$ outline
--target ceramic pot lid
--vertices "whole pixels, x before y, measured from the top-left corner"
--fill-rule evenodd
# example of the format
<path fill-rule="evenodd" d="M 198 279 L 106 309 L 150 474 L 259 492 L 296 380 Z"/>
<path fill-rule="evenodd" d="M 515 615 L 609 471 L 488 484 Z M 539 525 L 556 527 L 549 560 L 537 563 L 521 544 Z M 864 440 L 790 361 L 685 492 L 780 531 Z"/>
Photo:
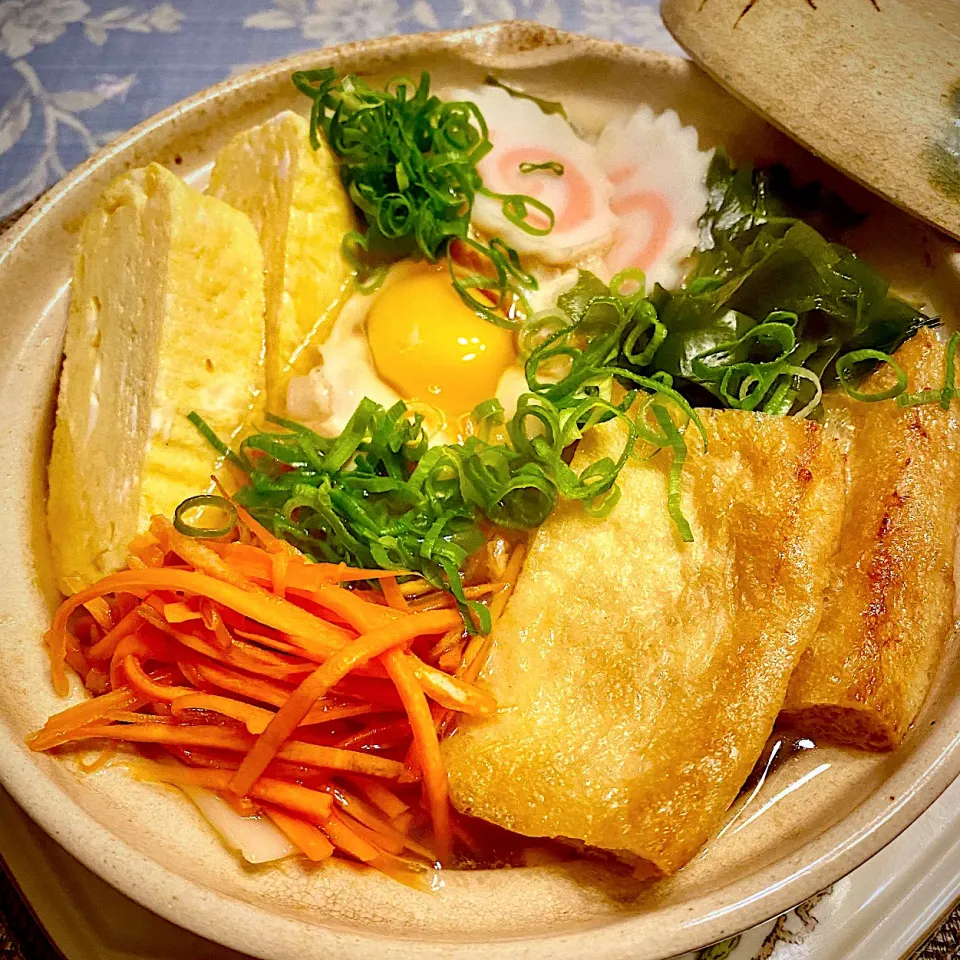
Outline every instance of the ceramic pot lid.
<path fill-rule="evenodd" d="M 911 213 L 960 240 L 960 2 L 956 0 L 663 0 L 661 10 L 666 26 L 689 55 L 721 85 L 819 157 Z"/>

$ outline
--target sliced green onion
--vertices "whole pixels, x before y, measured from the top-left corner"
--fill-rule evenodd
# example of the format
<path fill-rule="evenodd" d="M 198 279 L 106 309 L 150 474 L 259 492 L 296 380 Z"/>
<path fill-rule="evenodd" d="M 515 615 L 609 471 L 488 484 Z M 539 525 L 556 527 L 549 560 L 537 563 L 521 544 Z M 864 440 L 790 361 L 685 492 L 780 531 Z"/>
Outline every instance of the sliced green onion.
<path fill-rule="evenodd" d="M 187 419 L 192 423 L 210 445 L 222 456 L 242 470 L 248 471 L 250 466 L 246 459 L 235 452 L 217 436 L 215 432 L 197 412 L 193 411 L 187 415 Z"/>
<path fill-rule="evenodd" d="M 485 84 L 503 89 L 514 98 L 528 100 L 534 103 L 546 114 L 558 114 L 566 119 L 566 113 L 562 103 L 543 99 L 524 92 L 505 83 L 492 75 L 488 75 L 484 81 Z"/>
<path fill-rule="evenodd" d="M 906 374 L 890 355 L 881 351 L 870 349 L 851 351 L 837 359 L 836 364 L 837 373 L 841 386 L 852 399 L 863 402 L 877 402 L 898 397 L 905 392 L 908 382 Z M 873 361 L 889 364 L 896 377 L 896 383 L 889 388 L 873 393 L 866 393 L 855 388 L 852 383 L 856 376 L 854 368 L 865 361 Z"/>
<path fill-rule="evenodd" d="M 941 394 L 940 405 L 943 410 L 949 410 L 951 400 L 957 395 L 956 382 L 956 355 L 960 338 L 960 333 L 954 332 L 949 341 L 946 354 L 945 379 Z"/>
<path fill-rule="evenodd" d="M 633 299 L 642 300 L 645 294 L 646 284 L 646 274 L 641 268 L 626 268 L 612 277 L 609 285 L 610 293 L 616 297 L 629 300 Z M 625 292 L 624 287 L 630 283 L 636 284 L 636 289 L 631 293 Z"/>
<path fill-rule="evenodd" d="M 687 448 L 682 435 L 665 407 L 654 402 L 652 409 L 673 453 L 668 482 L 668 510 L 683 542 L 692 543 L 694 539 L 689 523 L 683 514 L 682 505 L 682 473 L 687 454 Z"/>
<path fill-rule="evenodd" d="M 175 529 L 182 534 L 195 538 L 218 539 L 226 536 L 234 530 L 238 522 L 238 512 L 233 503 L 223 497 L 215 495 L 197 495 L 182 501 L 175 510 L 173 521 Z M 204 524 L 190 522 L 186 515 L 198 510 L 202 516 L 208 511 L 215 511 L 224 515 L 223 522 L 218 526 L 211 526 Z"/>
<path fill-rule="evenodd" d="M 808 402 L 791 416 L 797 419 L 804 419 L 819 406 L 823 393 L 821 380 L 815 373 L 803 367 L 787 366 L 783 371 L 791 376 L 801 379 L 805 379 L 814 384 L 814 394 Z"/>
<path fill-rule="evenodd" d="M 557 161 L 549 161 L 538 163 L 524 161 L 519 164 L 519 171 L 523 174 L 528 174 L 536 172 L 548 172 L 558 176 L 563 176 L 565 171 L 564 165 Z"/>
<path fill-rule="evenodd" d="M 501 209 L 504 216 L 508 221 L 526 233 L 532 236 L 545 236 L 551 233 L 555 224 L 555 213 L 548 205 L 537 199 L 528 195 L 520 194 L 503 194 L 494 192 L 481 187 L 478 192 L 485 196 L 501 201 Z M 529 207 L 542 214 L 548 221 L 544 227 L 537 227 L 527 221 L 530 213 Z"/>

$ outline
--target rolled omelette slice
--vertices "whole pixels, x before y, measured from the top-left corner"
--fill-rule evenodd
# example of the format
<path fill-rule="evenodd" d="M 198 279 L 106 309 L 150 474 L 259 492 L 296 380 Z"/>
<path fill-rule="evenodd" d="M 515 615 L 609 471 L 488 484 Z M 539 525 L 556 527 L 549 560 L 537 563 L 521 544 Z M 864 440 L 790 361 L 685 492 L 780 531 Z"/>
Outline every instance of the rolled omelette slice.
<path fill-rule="evenodd" d="M 196 410 L 221 437 L 228 440 L 249 416 L 257 394 L 263 390 L 263 261 L 257 236 L 248 218 L 222 202 L 191 189 L 163 167 L 153 164 L 123 175 L 111 185 L 83 223 L 75 263 L 49 475 L 48 523 L 56 572 L 65 593 L 123 566 L 128 542 L 157 513 L 169 516 L 182 499 L 208 489 L 217 454 L 186 417 Z"/>
<path fill-rule="evenodd" d="M 634 860 L 648 876 L 669 875 L 689 861 L 716 829 L 759 756 L 783 702 L 789 677 L 819 622 L 828 558 L 834 549 L 843 508 L 842 461 L 835 446 L 816 423 L 743 412 L 703 410 L 710 452 L 703 454 L 693 426 L 687 429 L 688 458 L 683 473 L 683 508 L 696 539 L 682 544 L 667 510 L 669 455 L 665 450 L 647 461 L 630 461 L 620 475 L 621 499 L 607 519 L 591 519 L 578 504 L 562 504 L 536 533 L 515 593 L 493 632 L 492 655 L 482 675 L 500 705 L 495 718 L 465 722 L 442 746 L 456 808 L 527 836 L 568 838 Z M 582 443 L 576 458 L 580 466 L 601 456 L 618 456 L 623 429 L 614 424 L 595 428 Z"/>
<path fill-rule="evenodd" d="M 821 625 L 798 667 L 788 691 L 783 719 L 805 734 L 866 749 L 881 750 L 897 748 L 922 706 L 954 620 L 954 556 L 960 500 L 960 405 L 954 400 L 945 412 L 937 402 L 901 409 L 893 401 L 865 403 L 838 396 L 824 398 L 827 428 L 841 437 L 847 449 L 847 504 L 839 550 L 831 565 Z M 941 388 L 945 381 L 945 346 L 926 328 L 899 349 L 894 358 L 908 376 L 910 392 Z M 859 389 L 874 393 L 893 384 L 893 372 L 884 366 Z"/>
<path fill-rule="evenodd" d="M 236 135 L 218 155 L 207 192 L 247 214 L 258 231 L 265 262 L 267 407 L 274 413 L 286 412 L 287 386 L 291 376 L 306 374 L 318 361 L 310 345 L 325 340 L 349 291 L 352 271 L 342 254 L 343 236 L 355 226 L 352 205 L 341 183 L 335 160 L 324 140 L 315 152 L 310 145 L 307 121 L 288 110 L 265 123 Z"/>

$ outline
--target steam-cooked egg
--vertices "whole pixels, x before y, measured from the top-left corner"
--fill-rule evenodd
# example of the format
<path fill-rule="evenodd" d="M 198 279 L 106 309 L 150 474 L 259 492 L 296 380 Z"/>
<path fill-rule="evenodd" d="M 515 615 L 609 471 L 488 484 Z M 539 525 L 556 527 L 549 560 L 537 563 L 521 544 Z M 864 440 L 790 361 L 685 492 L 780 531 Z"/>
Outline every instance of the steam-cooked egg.
<path fill-rule="evenodd" d="M 432 266 L 417 270 L 403 277 L 383 291 L 372 306 L 367 322 L 367 336 L 375 366 L 381 377 L 403 397 L 428 403 L 440 409 L 451 426 L 482 401 L 494 396 L 501 375 L 516 359 L 513 333 L 475 314 L 461 299 L 453 287 L 446 266 Z"/>
<path fill-rule="evenodd" d="M 426 410 L 426 427 L 433 443 L 456 443 L 459 419 L 482 401 L 498 395 L 502 384 L 519 373 L 514 334 L 478 316 L 464 304 L 453 287 L 446 266 L 397 264 L 379 292 L 371 296 L 355 295 L 345 306 L 328 339 L 319 349 L 321 362 L 306 375 L 290 380 L 286 407 L 290 416 L 309 424 L 323 435 L 338 436 L 364 396 L 388 408 L 400 399 Z M 510 387 L 508 404 L 517 387 Z"/>

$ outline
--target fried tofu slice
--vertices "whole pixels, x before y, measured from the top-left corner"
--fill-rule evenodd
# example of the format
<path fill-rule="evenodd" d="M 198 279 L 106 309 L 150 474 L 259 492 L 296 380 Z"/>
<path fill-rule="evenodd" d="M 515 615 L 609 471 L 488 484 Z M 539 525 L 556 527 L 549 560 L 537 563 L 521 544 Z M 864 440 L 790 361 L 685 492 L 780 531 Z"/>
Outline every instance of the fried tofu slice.
<path fill-rule="evenodd" d="M 443 746 L 453 802 L 458 809 L 528 836 L 567 838 L 635 860 L 653 877 L 671 874 L 690 860 L 716 829 L 757 759 L 781 708 L 790 676 L 819 622 L 828 559 L 835 548 L 843 507 L 842 459 L 817 424 L 744 412 L 702 410 L 710 451 L 704 455 L 692 426 L 687 433 L 689 453 L 683 476 L 683 507 L 696 539 L 682 544 L 667 511 L 669 454 L 628 463 L 620 475 L 621 499 L 607 519 L 592 519 L 576 504 L 562 504 L 535 535 L 513 598 L 493 631 L 492 655 L 482 675 L 501 707 L 494 719 L 466 722 Z M 609 423 L 590 432 L 577 454 L 578 465 L 620 453 L 623 428 Z"/>
<path fill-rule="evenodd" d="M 892 401 L 864 404 L 836 394 L 825 398 L 827 428 L 842 438 L 847 448 L 847 503 L 840 548 L 831 565 L 823 619 L 790 684 L 783 719 L 804 734 L 866 749 L 887 750 L 898 747 L 922 706 L 954 620 L 954 556 L 960 500 L 960 405 L 955 400 L 945 412 L 937 402 L 901 409 Z M 938 388 L 944 384 L 945 347 L 930 330 L 923 330 L 899 349 L 895 359 L 908 376 L 910 392 Z M 892 384 L 893 372 L 881 367 L 861 389 L 873 393 Z"/>
<path fill-rule="evenodd" d="M 222 438 L 229 439 L 249 417 L 258 392 L 263 391 L 263 261 L 257 236 L 248 218 L 222 202 L 191 189 L 163 167 L 153 164 L 123 175 L 111 185 L 83 223 L 75 263 L 49 474 L 48 523 L 56 571 L 62 590 L 69 592 L 123 566 L 128 542 L 158 513 L 170 516 L 182 499 L 207 490 L 219 457 L 186 417 L 196 410 Z"/>
<path fill-rule="evenodd" d="M 287 387 L 291 376 L 307 374 L 318 359 L 311 347 L 325 340 L 350 289 L 352 272 L 342 253 L 343 236 L 355 226 L 352 204 L 341 182 L 334 157 L 324 141 L 316 151 L 310 146 L 308 121 L 289 110 L 266 122 L 235 136 L 220 153 L 212 171 L 208 192 L 248 215 L 258 231 L 263 250 L 266 275 L 266 375 L 268 408 L 279 415 L 286 412 Z"/>

